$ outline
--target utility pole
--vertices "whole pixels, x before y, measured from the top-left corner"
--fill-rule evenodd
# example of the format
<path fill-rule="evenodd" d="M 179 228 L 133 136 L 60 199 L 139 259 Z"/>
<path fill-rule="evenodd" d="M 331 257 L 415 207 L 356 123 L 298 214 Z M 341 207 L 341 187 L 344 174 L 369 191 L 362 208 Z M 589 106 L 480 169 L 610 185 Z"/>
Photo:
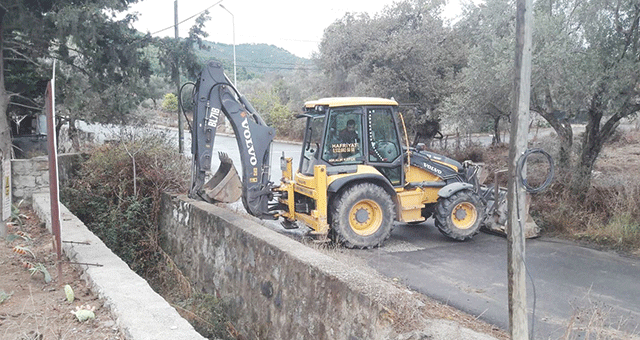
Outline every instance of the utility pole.
<path fill-rule="evenodd" d="M 235 19 L 233 13 L 226 8 L 226 7 L 221 4 L 219 6 L 221 7 L 231 15 L 232 19 L 232 30 L 233 36 L 232 34 L 233 44 L 233 56 L 234 76 L 234 84 L 233 84 L 237 89 L 237 82 L 236 61 L 236 53 L 235 32 Z"/>
<path fill-rule="evenodd" d="M 5 185 L 9 184 L 8 190 L 11 191 L 10 166 L 10 155 L 8 151 L 10 150 L 10 136 L 6 143 L 1 141 L 0 150 L 0 190 L 4 190 Z M 7 12 L 4 6 L 0 3 L 0 97 L 0 108 L 6 105 L 8 106 L 8 96 L 5 91 L 4 84 L 4 67 L 3 44 L 3 20 L 6 13 Z M 1 209 L 0 228 L 0 237 L 6 237 L 7 233 L 7 227 L 5 221 L 9 219 L 11 213 L 10 208 L 10 202 L 12 196 L 8 195 L 9 205 L 8 214 L 6 214 L 4 209 Z M 0 141 L 5 139 L 4 137 L 9 135 L 8 128 L 4 133 L 0 133 Z M 9 166 L 5 168 L 3 165 L 6 163 L 5 158 L 5 151 L 9 160 Z M 2 204 L 4 208 L 4 198 Z"/>
<path fill-rule="evenodd" d="M 179 153 L 182 154 L 184 150 L 184 141 L 183 122 L 183 118 L 181 114 L 179 104 L 178 107 L 178 124 L 179 146 Z M 179 56 L 176 50 L 173 73 L 176 87 L 176 93 L 178 97 L 180 96 L 180 85 L 179 62 Z M 179 44 L 178 14 L 178 0 L 174 0 L 174 30 L 175 34 L 176 44 Z M 178 99 L 178 103 L 180 103 L 181 98 Z"/>
<path fill-rule="evenodd" d="M 528 340 L 526 286 L 525 247 L 525 236 L 524 229 L 526 218 L 526 191 L 518 182 L 520 177 L 517 173 L 517 164 L 520 157 L 525 151 L 527 147 L 530 97 L 532 33 L 533 20 L 532 11 L 532 0 L 517 0 L 516 29 L 516 44 L 514 90 L 515 95 L 512 113 L 510 139 L 508 197 L 507 195 L 509 216 L 507 237 L 508 241 L 508 278 L 509 310 L 509 326 L 512 340 Z M 522 172 L 526 171 L 523 166 Z"/>

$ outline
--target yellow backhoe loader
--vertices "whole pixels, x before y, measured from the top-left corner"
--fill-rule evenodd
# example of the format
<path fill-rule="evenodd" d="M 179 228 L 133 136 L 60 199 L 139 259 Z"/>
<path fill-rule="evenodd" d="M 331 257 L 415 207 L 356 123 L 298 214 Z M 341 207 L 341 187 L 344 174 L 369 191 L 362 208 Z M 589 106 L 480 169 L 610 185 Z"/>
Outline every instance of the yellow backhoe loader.
<path fill-rule="evenodd" d="M 307 102 L 299 118 L 307 120 L 298 170 L 292 168 L 292 158 L 281 157 L 280 164 L 283 176 L 279 185 L 270 181 L 271 144 L 275 136 L 275 130 L 267 125 L 251 105 L 236 89 L 224 74 L 221 64 L 212 60 L 201 73 L 194 92 L 195 109 L 192 133 L 193 175 L 190 197 L 211 201 L 233 201 L 241 198 L 248 213 L 263 219 L 282 219 L 284 228 L 293 228 L 302 223 L 309 227 L 312 234 L 320 238 L 328 237 L 349 248 L 368 248 L 381 245 L 390 235 L 394 222 L 417 223 L 433 216 L 437 228 L 450 238 L 462 241 L 471 239 L 483 225 L 498 231 L 503 230 L 506 219 L 505 189 L 483 186 L 482 165 L 467 161 L 462 163 L 438 154 L 409 147 L 406 130 L 395 100 L 380 98 L 328 98 Z M 225 115 L 233 128 L 237 141 L 243 169 L 241 183 L 230 159 L 223 157 L 220 169 L 210 180 L 213 146 L 220 112 Z"/>

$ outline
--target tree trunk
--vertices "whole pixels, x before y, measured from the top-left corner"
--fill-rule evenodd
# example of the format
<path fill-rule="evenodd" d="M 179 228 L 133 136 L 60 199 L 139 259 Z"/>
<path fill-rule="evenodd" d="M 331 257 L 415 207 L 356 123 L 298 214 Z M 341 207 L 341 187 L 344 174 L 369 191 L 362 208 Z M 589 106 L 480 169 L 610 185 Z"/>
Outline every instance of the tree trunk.
<path fill-rule="evenodd" d="M 583 202 L 586 198 L 587 192 L 590 186 L 593 167 L 598 156 L 606 139 L 609 135 L 604 133 L 600 127 L 603 114 L 603 105 L 601 96 L 604 92 L 605 87 L 602 83 L 591 101 L 590 107 L 588 111 L 588 122 L 586 127 L 579 161 L 574 170 L 570 186 L 570 190 L 573 196 Z M 610 134 L 613 131 L 605 131 Z"/>
<path fill-rule="evenodd" d="M 69 123 L 68 132 L 69 140 L 71 143 L 72 152 L 80 152 L 80 148 L 79 133 L 77 128 L 75 125 L 76 119 L 74 118 L 69 118 Z"/>
<path fill-rule="evenodd" d="M 535 109 L 552 127 L 557 134 L 560 140 L 559 157 L 559 163 L 558 165 L 559 171 L 568 171 L 571 167 L 571 152 L 573 144 L 573 133 L 569 118 L 561 111 L 556 109 L 554 105 L 554 101 L 549 88 L 545 88 L 544 101 L 545 107 L 538 105 Z"/>
<path fill-rule="evenodd" d="M 497 145 L 501 143 L 501 140 L 499 128 L 500 116 L 496 116 L 498 117 L 493 117 L 494 122 L 493 127 L 494 132 L 493 145 Z"/>
<path fill-rule="evenodd" d="M 4 87 L 4 82 L 0 79 L 0 152 L 2 153 L 2 157 L 7 158 L 11 158 L 11 140 L 10 125 L 8 121 L 7 110 L 10 98 Z"/>
<path fill-rule="evenodd" d="M 560 140 L 559 156 L 559 162 L 558 167 L 561 171 L 570 169 L 571 152 L 573 144 L 573 133 L 571 125 L 567 118 L 559 119 L 555 113 L 558 112 L 549 112 L 539 109 L 538 111 L 543 118 L 548 122 L 557 134 Z"/>
<path fill-rule="evenodd" d="M 604 91 L 605 85 L 602 84 L 599 92 L 595 95 L 588 113 L 589 122 L 586 127 L 579 163 L 576 166 L 570 188 L 572 193 L 582 201 L 586 198 L 587 191 L 590 187 L 592 171 L 598 156 L 607 140 L 612 136 L 622 118 L 632 115 L 640 110 L 640 104 L 632 97 L 625 103 L 600 127 L 603 114 L 603 109 L 604 105 L 600 97 Z"/>
<path fill-rule="evenodd" d="M 3 44 L 3 19 L 6 11 L 0 4 L 0 151 L 5 158 L 11 158 L 11 140 L 10 125 L 8 119 L 7 111 L 10 100 L 10 96 L 7 92 L 5 86 L 4 67 Z"/>

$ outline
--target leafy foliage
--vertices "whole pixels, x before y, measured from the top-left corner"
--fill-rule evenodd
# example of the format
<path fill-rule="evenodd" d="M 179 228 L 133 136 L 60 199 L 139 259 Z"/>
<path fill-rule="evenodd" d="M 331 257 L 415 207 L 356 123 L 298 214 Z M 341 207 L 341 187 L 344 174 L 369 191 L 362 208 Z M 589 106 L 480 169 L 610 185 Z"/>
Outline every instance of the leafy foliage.
<path fill-rule="evenodd" d="M 607 139 L 612 135 L 621 119 L 636 115 L 640 109 L 640 75 L 635 70 L 640 69 L 640 7 L 636 4 L 623 1 L 610 2 L 597 0 L 583 1 L 564 0 L 549 2 L 537 2 L 534 10 L 536 27 L 533 43 L 532 88 L 531 107 L 543 117 L 556 131 L 561 142 L 559 154 L 561 169 L 572 173 L 570 189 L 575 196 L 585 199 L 589 188 L 593 166 Z M 470 4 L 464 18 L 458 26 L 470 47 L 469 66 L 464 72 L 464 92 L 458 93 L 449 101 L 453 110 L 459 112 L 458 117 L 464 116 L 464 112 L 495 112 L 505 116 L 509 115 L 510 100 L 512 53 L 514 34 L 514 4 L 490 0 L 480 6 Z M 573 134 L 570 123 L 575 119 L 581 119 L 587 123 L 576 164 L 571 167 L 570 159 L 573 142 Z"/>
<path fill-rule="evenodd" d="M 176 95 L 172 93 L 168 93 L 164 95 L 164 100 L 163 98 L 162 106 L 163 110 L 167 111 L 168 112 L 177 112 L 178 108 L 178 99 Z"/>
<path fill-rule="evenodd" d="M 469 8 L 463 20 L 456 25 L 456 32 L 468 47 L 468 63 L 461 73 L 461 85 L 453 95 L 447 99 L 443 114 L 444 118 L 450 123 L 456 123 L 465 133 L 476 132 L 481 128 L 491 126 L 496 139 L 494 143 L 500 143 L 500 122 L 507 120 L 511 113 L 511 106 L 513 95 L 513 58 L 515 51 L 515 7 L 513 1 L 488 0 L 480 7 Z"/>
<path fill-rule="evenodd" d="M 418 112 L 436 117 L 438 108 L 444 99 L 453 93 L 457 76 L 466 62 L 463 45 L 439 17 L 443 3 L 439 1 L 409 0 L 395 3 L 373 19 L 365 14 L 349 14 L 326 29 L 320 47 L 319 63 L 323 71 L 327 74 L 332 85 L 332 95 L 359 95 L 387 97 L 393 97 L 401 103 L 410 103 L 419 108 Z"/>
<path fill-rule="evenodd" d="M 254 108 L 262 114 L 267 124 L 272 127 L 276 128 L 278 136 L 292 136 L 292 125 L 295 121 L 295 112 L 289 109 L 287 105 L 289 99 L 286 94 L 286 89 L 282 81 L 277 81 L 275 85 L 270 87 L 264 86 L 254 90 L 249 97 Z"/>
<path fill-rule="evenodd" d="M 19 84 L 7 83 L 7 90 L 24 98 L 31 98 L 31 103 L 42 105 L 34 102 L 33 98 L 42 98 L 46 75 L 51 74 L 52 60 L 61 61 L 59 72 L 65 91 L 60 91 L 59 98 L 69 109 L 69 113 L 83 112 L 84 114 L 95 113 L 91 118 L 102 121 L 114 111 L 125 114 L 131 112 L 140 99 L 136 94 L 150 74 L 148 61 L 139 52 L 146 42 L 130 25 L 135 16 L 127 16 L 122 19 L 115 19 L 115 14 L 125 9 L 136 0 L 77 1 L 36 1 L 10 0 L 6 6 L 8 14 L 5 18 L 5 35 L 7 71 L 14 77 L 23 79 L 22 83 L 43 84 L 30 91 L 22 91 Z"/>

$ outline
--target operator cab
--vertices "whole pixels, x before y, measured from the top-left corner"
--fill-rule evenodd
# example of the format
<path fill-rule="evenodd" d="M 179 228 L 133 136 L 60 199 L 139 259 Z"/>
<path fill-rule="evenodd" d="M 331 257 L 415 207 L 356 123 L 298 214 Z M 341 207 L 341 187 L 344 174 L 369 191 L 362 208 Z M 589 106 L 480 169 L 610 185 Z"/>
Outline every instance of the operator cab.
<path fill-rule="evenodd" d="M 356 97 L 358 98 L 326 98 L 305 103 L 305 112 L 298 117 L 306 117 L 307 121 L 299 172 L 304 175 L 313 175 L 313 169 L 315 165 L 322 164 L 332 167 L 355 171 L 358 165 L 369 165 L 374 167 L 395 186 L 403 186 L 404 180 L 402 146 L 400 142 L 397 118 L 397 102 L 389 99 Z"/>

